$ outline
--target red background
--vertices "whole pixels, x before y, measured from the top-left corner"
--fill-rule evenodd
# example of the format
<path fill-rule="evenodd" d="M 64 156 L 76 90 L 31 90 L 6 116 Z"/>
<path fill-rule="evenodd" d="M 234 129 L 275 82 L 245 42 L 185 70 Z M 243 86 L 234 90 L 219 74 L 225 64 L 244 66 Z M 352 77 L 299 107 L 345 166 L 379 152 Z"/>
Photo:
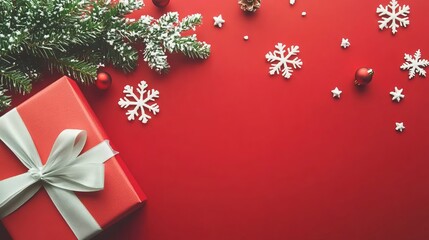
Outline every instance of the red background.
<path fill-rule="evenodd" d="M 410 4 L 410 27 L 400 29 L 394 37 L 389 30 L 379 31 L 375 10 L 380 3 L 386 5 L 389 0 L 369 1 L 340 0 L 322 1 L 298 0 L 292 7 L 287 0 L 263 1 L 260 9 L 255 14 L 244 14 L 235 1 L 203 1 L 199 0 L 173 1 L 164 9 L 158 9 L 148 0 L 145 8 L 133 15 L 147 14 L 157 17 L 168 11 L 178 11 L 182 16 L 202 12 L 204 24 L 196 30 L 199 38 L 212 44 L 212 55 L 205 61 L 188 60 L 180 55 L 170 55 L 171 71 L 165 75 L 156 74 L 142 61 L 136 71 L 128 75 L 110 68 L 106 69 L 113 76 L 113 85 L 107 92 L 101 92 L 93 87 L 83 88 L 86 97 L 104 126 L 113 144 L 120 153 L 148 197 L 145 207 L 107 230 L 98 238 L 104 240 L 128 239 L 132 240 L 207 239 L 330 239 L 429 239 L 429 114 L 425 113 L 429 105 L 429 79 L 418 77 L 408 81 L 408 72 L 399 70 L 404 53 L 414 54 L 420 48 L 424 58 L 429 59 L 428 19 L 429 1 L 400 0 L 399 4 Z M 149 87 L 160 90 L 159 106 L 162 111 L 145 125 L 137 121 L 129 122 L 117 103 L 126 84 L 136 85 L 141 80 L 147 80 Z M 303 68 L 294 72 L 290 80 L 269 75 L 265 54 L 277 43 L 300 45 Z M 354 70 L 367 65 L 375 70 L 373 82 L 362 91 L 353 86 Z M 396 86 L 404 89 L 405 99 L 399 103 L 392 102 L 389 93 Z M 221 14 L 226 21 L 222 29 L 214 27 L 212 17 Z M 53 76 L 35 85 L 35 93 L 59 76 Z M 337 86 L 344 92 L 339 100 L 333 99 L 330 91 Z M 402 133 L 397 133 L 394 126 L 396 121 L 403 121 L 407 129 Z M 350 39 L 351 47 L 345 50 L 340 47 L 342 37 Z M 29 97 L 14 100 L 15 105 Z M 249 41 L 243 41 L 243 35 L 249 35 Z M 302 11 L 308 12 L 306 17 L 301 16 Z"/>

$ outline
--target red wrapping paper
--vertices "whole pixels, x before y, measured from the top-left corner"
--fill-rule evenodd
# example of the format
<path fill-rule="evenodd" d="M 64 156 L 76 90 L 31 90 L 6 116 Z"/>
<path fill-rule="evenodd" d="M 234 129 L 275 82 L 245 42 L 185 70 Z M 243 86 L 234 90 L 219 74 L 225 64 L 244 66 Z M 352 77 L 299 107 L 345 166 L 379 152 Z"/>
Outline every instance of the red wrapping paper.
<path fill-rule="evenodd" d="M 32 137 L 43 163 L 45 164 L 55 140 L 60 132 L 65 129 L 82 129 L 87 131 L 88 137 L 83 153 L 108 138 L 75 82 L 67 77 L 63 77 L 54 83 L 17 107 L 18 110 Z M 109 160 L 105 164 L 105 187 L 103 191 L 88 193 L 75 193 L 79 198 L 102 228 L 106 228 L 143 204 L 146 198 L 123 163 L 119 154 Z M 6 228 L 14 240 L 27 239 L 77 239 L 56 208 L 43 187 L 36 195 L 16 211 L 2 220 Z M 0 180 L 24 173 L 28 170 L 24 166 L 6 146 L 1 141 L 0 146 Z"/>

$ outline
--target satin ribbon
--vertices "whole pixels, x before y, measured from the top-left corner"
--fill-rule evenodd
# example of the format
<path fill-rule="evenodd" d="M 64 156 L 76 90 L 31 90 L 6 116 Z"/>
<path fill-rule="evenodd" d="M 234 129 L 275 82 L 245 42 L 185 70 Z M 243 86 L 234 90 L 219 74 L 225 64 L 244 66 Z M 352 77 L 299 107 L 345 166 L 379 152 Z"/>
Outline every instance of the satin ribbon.
<path fill-rule="evenodd" d="M 99 191 L 104 188 L 104 162 L 117 154 L 110 146 L 107 139 L 79 156 L 87 139 L 86 131 L 81 130 L 67 129 L 61 132 L 55 142 L 45 165 L 42 164 L 41 160 L 30 134 L 17 110 L 13 109 L 0 118 L 0 138 L 28 169 L 25 173 L 0 181 L 0 219 L 4 218 L 19 208 L 33 197 L 43 186 L 56 207 L 78 239 L 89 239 L 102 229 L 74 192 L 90 192 Z"/>

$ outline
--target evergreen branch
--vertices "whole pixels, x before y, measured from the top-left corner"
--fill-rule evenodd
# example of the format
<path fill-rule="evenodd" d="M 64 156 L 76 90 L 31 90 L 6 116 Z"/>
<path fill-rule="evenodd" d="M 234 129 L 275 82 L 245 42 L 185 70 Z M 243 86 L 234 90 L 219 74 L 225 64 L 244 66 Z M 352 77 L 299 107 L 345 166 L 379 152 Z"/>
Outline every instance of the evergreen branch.
<path fill-rule="evenodd" d="M 202 23 L 200 14 L 196 14 L 186 17 L 179 23 L 178 12 L 171 12 L 165 14 L 155 21 L 149 17 L 142 17 L 139 21 L 140 24 L 148 28 L 146 35 L 142 37 L 144 42 L 146 43 L 146 48 L 144 52 L 144 59 L 148 64 L 150 68 L 160 72 L 167 70 L 170 66 L 167 62 L 166 52 L 180 52 L 189 57 L 205 59 L 210 55 L 210 45 L 204 42 L 199 42 L 196 37 L 196 35 L 188 36 L 181 36 L 181 31 L 192 29 L 197 25 Z"/>
<path fill-rule="evenodd" d="M 149 67 L 160 73 L 165 71 L 169 69 L 171 67 L 170 66 L 167 61 L 167 57 L 161 46 L 160 48 L 159 44 L 149 43 L 148 43 L 145 48 L 143 52 L 143 60 L 148 63 Z"/>
<path fill-rule="evenodd" d="M 30 78 L 25 72 L 17 70 L 10 68 L 5 68 L 4 66 L 0 66 L 0 84 L 8 88 L 16 91 L 22 94 L 31 92 L 31 80 Z"/>
<path fill-rule="evenodd" d="M 79 47 L 71 49 L 70 48 L 70 52 L 73 52 L 77 59 L 80 59 L 84 61 L 89 62 L 95 65 L 102 65 L 107 62 L 106 61 L 106 54 L 104 49 L 106 49 L 103 47 L 99 45 L 101 44 L 93 44 L 88 47 Z"/>
<path fill-rule="evenodd" d="M 169 12 L 156 19 L 150 16 L 143 16 L 136 20 L 126 18 L 127 14 L 144 6 L 141 0 L 121 0 L 115 2 L 108 0 L 0 0 L 0 56 L 0 84 L 2 88 L 27 94 L 31 89 L 31 81 L 39 78 L 44 68 L 67 75 L 83 83 L 91 83 L 95 80 L 98 67 L 104 64 L 111 64 L 125 72 L 133 71 L 136 67 L 139 55 L 137 47 L 144 43 L 143 59 L 151 68 L 158 72 L 165 72 L 170 68 L 166 54 L 179 52 L 190 58 L 207 58 L 210 53 L 210 44 L 198 41 L 196 35 L 182 36 L 183 32 L 193 30 L 202 23 L 201 14 L 189 15 L 180 21 L 178 12 Z M 0 106 L 8 103 L 3 91 L 1 89 Z"/>
<path fill-rule="evenodd" d="M 111 7 L 110 7 L 108 11 L 110 15 L 123 17 L 124 16 L 130 13 L 143 7 L 144 5 L 143 1 L 130 1 L 126 0 L 128 1 L 118 1 L 120 2 L 116 4 Z"/>
<path fill-rule="evenodd" d="M 201 14 L 192 14 L 194 15 L 190 15 L 182 19 L 181 24 L 180 22 L 179 27 L 180 31 L 195 30 L 195 27 L 201 25 L 202 23 L 202 18 Z"/>
<path fill-rule="evenodd" d="M 13 3 L 10 1 L 0 1 L 0 11 L 11 11 L 13 8 Z"/>
<path fill-rule="evenodd" d="M 129 72 L 135 69 L 137 65 L 138 54 L 137 50 L 133 48 L 130 44 L 124 43 L 120 41 L 112 41 L 111 44 L 105 44 L 107 45 L 106 50 L 106 62 L 109 63 L 113 64 L 114 67 L 121 68 L 124 72 Z"/>
<path fill-rule="evenodd" d="M 174 39 L 174 45 L 175 46 L 172 50 L 172 52 L 181 52 L 187 56 L 187 57 L 194 58 L 207 59 L 210 54 L 210 45 L 204 42 L 200 42 L 196 41 L 196 39 L 195 35 L 191 36 Z"/>
<path fill-rule="evenodd" d="M 139 27 L 140 26 L 143 29 L 148 29 L 153 22 L 154 22 L 154 18 L 151 16 L 146 15 L 142 15 L 138 21 L 137 23 Z"/>
<path fill-rule="evenodd" d="M 42 60 L 36 61 L 34 59 L 30 58 L 29 59 L 25 58 L 21 58 L 14 61 L 15 67 L 16 65 L 16 70 L 20 71 L 26 74 L 30 80 L 31 81 L 38 80 L 41 75 L 41 66 L 44 66 Z"/>
<path fill-rule="evenodd" d="M 27 55 L 32 56 L 38 58 L 49 59 L 53 59 L 57 58 L 58 52 L 64 52 L 66 51 L 64 47 L 59 43 L 54 44 L 46 43 L 26 43 L 23 48 Z"/>
<path fill-rule="evenodd" d="M 10 106 L 11 102 L 11 100 L 10 96 L 6 95 L 6 90 L 2 87 L 4 86 L 0 85 L 0 112 L 3 111 Z"/>
<path fill-rule="evenodd" d="M 160 17 L 154 25 L 159 25 L 160 28 L 171 27 L 173 24 L 178 23 L 179 19 L 179 15 L 178 12 L 168 12 Z"/>
<path fill-rule="evenodd" d="M 72 56 L 68 57 L 64 57 L 50 61 L 48 64 L 48 69 L 52 72 L 55 70 L 59 72 L 72 78 L 80 80 L 80 82 L 87 84 L 92 83 L 95 81 L 97 73 L 97 65 L 89 62 L 78 59 Z"/>
<path fill-rule="evenodd" d="M 21 33 L 21 31 L 16 31 L 13 33 L 11 33 L 7 35 L 3 34 L 0 34 L 0 56 L 2 56 L 10 54 L 17 55 L 15 54 L 20 54 L 23 50 L 22 46 L 26 39 L 27 34 L 25 33 Z"/>

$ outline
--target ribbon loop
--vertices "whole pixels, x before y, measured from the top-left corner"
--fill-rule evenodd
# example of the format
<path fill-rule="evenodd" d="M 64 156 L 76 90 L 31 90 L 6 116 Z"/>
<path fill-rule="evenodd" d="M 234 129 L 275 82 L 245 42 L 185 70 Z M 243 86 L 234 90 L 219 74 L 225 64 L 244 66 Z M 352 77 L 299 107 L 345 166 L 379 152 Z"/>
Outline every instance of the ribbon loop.
<path fill-rule="evenodd" d="M 82 150 L 86 142 L 87 136 L 86 131 L 73 129 L 66 129 L 60 133 L 55 142 L 52 148 L 51 152 L 49 156 L 46 164 L 44 167 L 46 173 L 49 174 L 49 173 L 65 167 L 72 164 L 76 164 L 75 160 Z"/>
<path fill-rule="evenodd" d="M 29 200 L 43 185 L 60 213 L 78 239 L 85 239 L 99 232 L 101 228 L 83 204 L 73 192 L 92 192 L 102 190 L 104 186 L 104 162 L 117 154 L 110 146 L 107 140 L 102 142 L 79 156 L 86 142 L 87 135 L 85 130 L 66 129 L 59 134 L 53 146 L 46 164 L 43 166 L 30 134 L 17 110 L 13 109 L 0 118 L 0 138 L 29 170 L 23 174 L 0 181 L 0 219 L 5 217 L 15 211 Z"/>

